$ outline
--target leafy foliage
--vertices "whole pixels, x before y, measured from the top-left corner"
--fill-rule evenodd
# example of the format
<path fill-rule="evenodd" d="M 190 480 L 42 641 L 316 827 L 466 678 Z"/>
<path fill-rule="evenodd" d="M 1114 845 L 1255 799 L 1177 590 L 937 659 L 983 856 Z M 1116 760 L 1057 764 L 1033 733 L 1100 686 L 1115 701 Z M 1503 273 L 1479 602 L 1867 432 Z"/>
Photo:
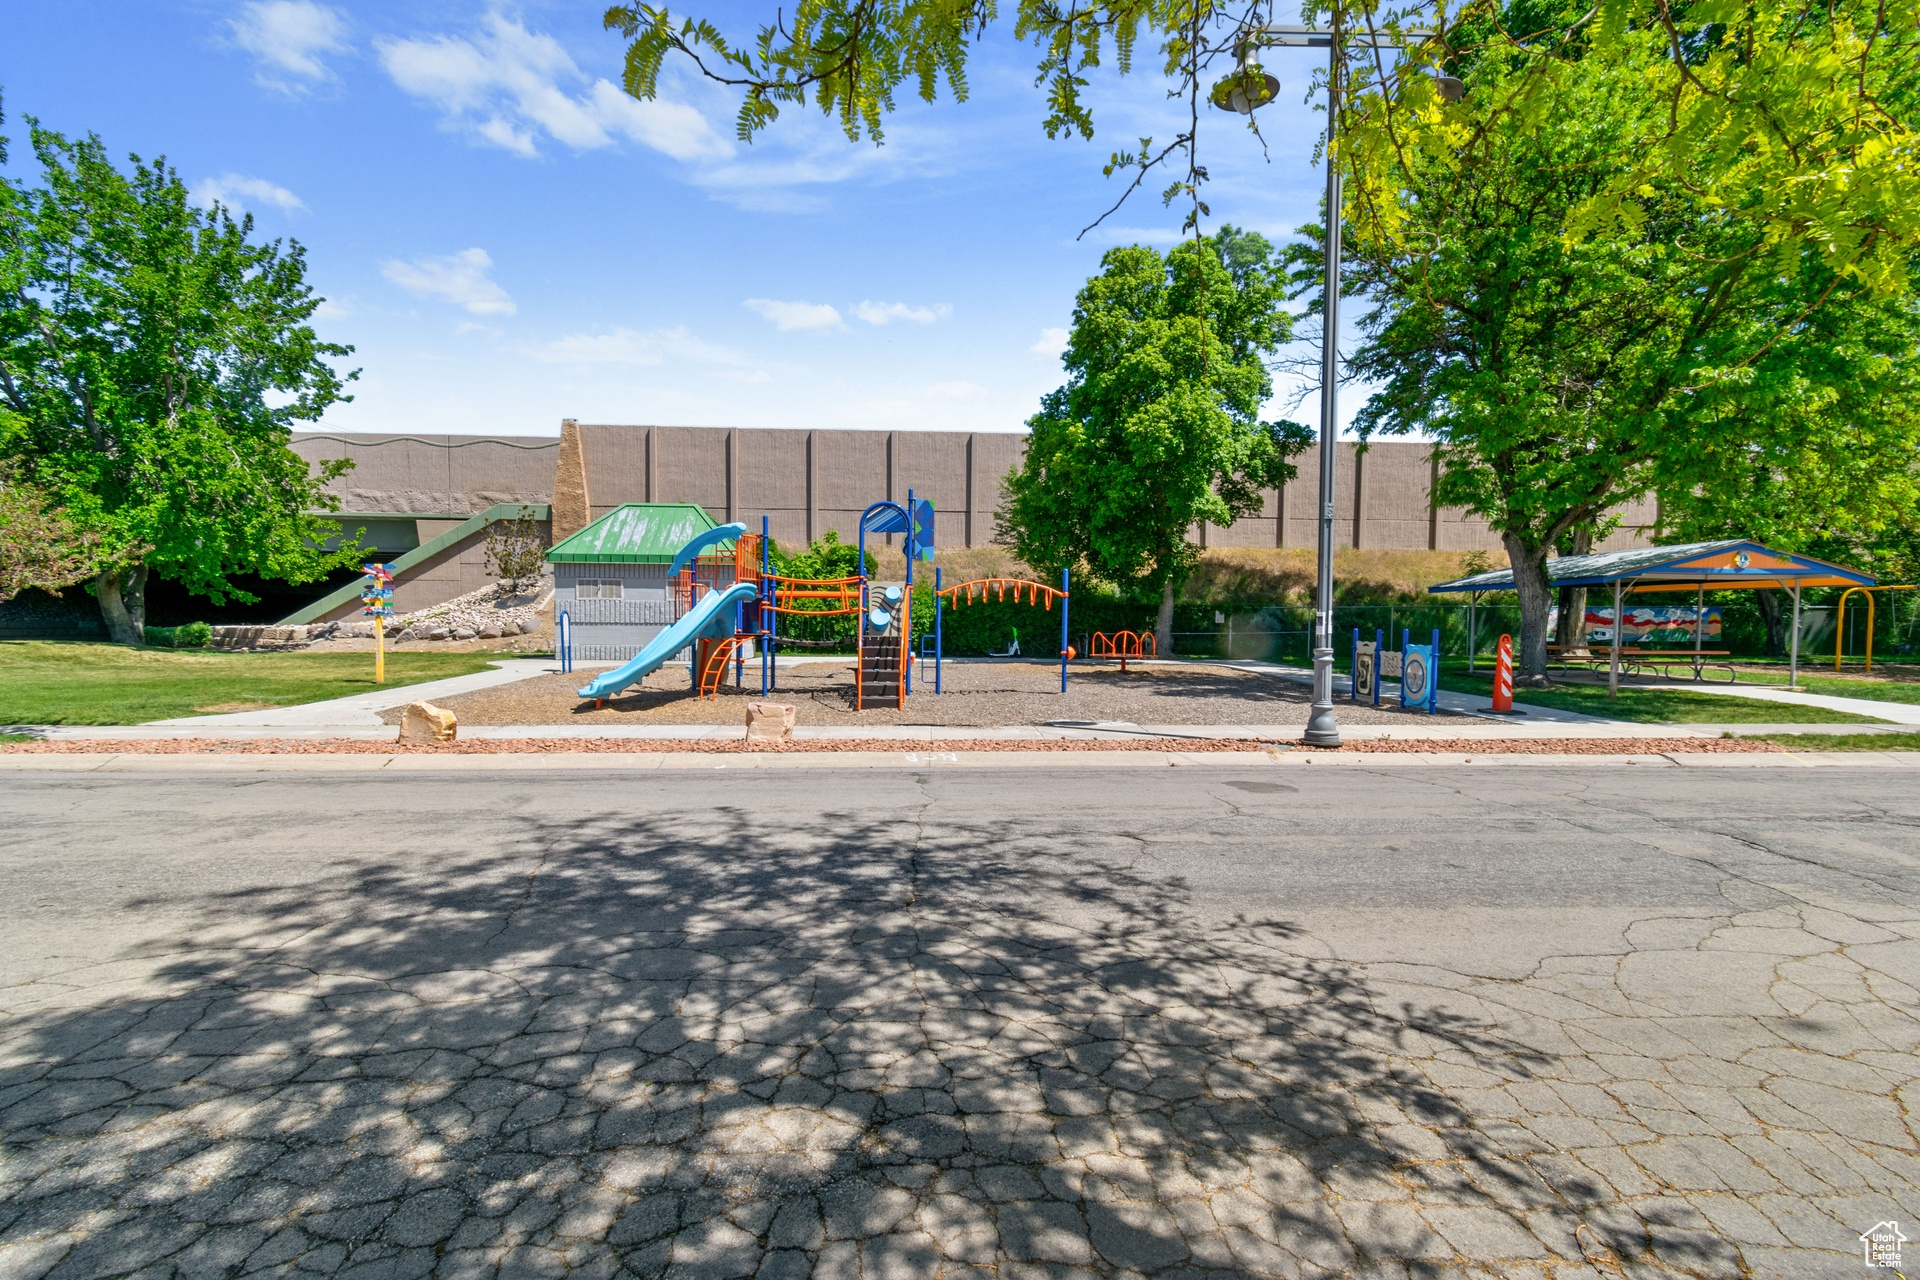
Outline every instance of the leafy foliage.
<path fill-rule="evenodd" d="M 1663 54 L 1653 41 L 1623 38 L 1552 67 L 1553 110 L 1526 113 L 1505 105 L 1538 91 L 1544 74 L 1532 60 L 1495 49 L 1457 64 L 1469 95 L 1444 128 L 1408 134 L 1392 155 L 1394 216 L 1353 219 L 1350 289 L 1373 300 L 1351 369 L 1380 386 L 1357 419 L 1361 432 L 1422 432 L 1437 439 L 1443 468 L 1437 499 L 1482 513 L 1504 537 L 1525 616 L 1519 664 L 1522 675 L 1545 675 L 1546 555 L 1582 528 L 1604 534 L 1608 507 L 1656 491 L 1686 510 L 1745 510 L 1758 473 L 1775 472 L 1786 459 L 1836 458 L 1863 443 L 1913 442 L 1910 416 L 1897 407 L 1915 375 L 1916 314 L 1910 296 L 1882 291 L 1837 260 L 1782 254 L 1769 225 L 1735 215 L 1695 184 L 1644 172 L 1644 149 L 1670 107 L 1646 89 L 1663 71 Z M 1567 232 L 1626 176 L 1634 176 L 1633 213 L 1602 236 Z M 1298 289 L 1318 287 L 1312 240 L 1295 247 Z M 1911 493 L 1911 475 L 1883 485 L 1889 496 Z"/>
<path fill-rule="evenodd" d="M 320 302 L 305 283 L 301 246 L 252 243 L 252 220 L 194 207 L 173 168 L 133 158 L 131 174 L 117 170 L 97 136 L 74 142 L 29 122 L 43 185 L 33 188 L 0 179 L 0 436 L 34 481 L 54 495 L 75 522 L 99 538 L 106 569 L 94 581 L 113 638 L 138 642 L 147 573 L 156 570 L 219 604 L 228 595 L 250 599 L 229 577 L 242 572 L 300 582 L 355 561 L 361 550 L 352 540 L 330 553 L 319 549 L 339 528 L 311 512 L 338 508 L 322 486 L 347 464 L 309 465 L 287 446 L 293 423 L 315 419 L 343 396 L 343 382 L 326 361 L 351 349 L 319 341 L 307 322 Z"/>
<path fill-rule="evenodd" d="M 538 579 L 544 567 L 547 541 L 541 530 L 533 508 L 523 506 L 513 519 L 493 522 L 487 529 L 485 560 L 489 573 L 500 579 L 502 589 L 508 594 L 516 594 Z"/>
<path fill-rule="evenodd" d="M 54 593 L 94 577 L 101 559 L 100 536 L 78 527 L 41 489 L 19 480 L 13 463 L 0 462 L 0 603 L 32 587 Z"/>
<path fill-rule="evenodd" d="M 1392 5 L 1376 0 L 1307 0 L 1300 17 L 1340 35 L 1332 83 L 1340 98 L 1339 160 L 1347 176 L 1346 214 L 1389 238 L 1401 235 L 1412 199 L 1398 180 L 1407 148 L 1455 155 L 1462 170 L 1476 165 L 1488 115 L 1536 124 L 1562 113 L 1566 89 L 1592 52 L 1643 51 L 1642 99 L 1648 108 L 1632 159 L 1549 229 L 1572 240 L 1638 236 L 1644 187 L 1678 182 L 1706 204 L 1754 228 L 1783 259 L 1815 261 L 1882 294 L 1904 290 L 1911 251 L 1920 239 L 1920 165 L 1915 165 L 1920 7 L 1873 0 L 1741 0 L 1613 0 L 1572 8 L 1531 0 Z M 604 25 L 629 39 L 623 85 L 635 97 L 653 98 L 668 54 L 683 55 L 705 76 L 743 91 L 737 131 L 744 142 L 777 119 L 782 105 L 813 103 L 838 120 L 850 139 L 882 137 L 882 121 L 909 79 L 921 100 L 936 100 L 943 80 L 956 99 L 965 100 L 968 48 L 1000 14 L 995 0 L 802 0 L 747 40 L 730 40 L 707 18 L 675 19 L 665 5 L 625 4 L 607 9 Z M 1197 220 L 1206 173 L 1196 156 L 1202 102 L 1222 67 L 1263 42 L 1258 30 L 1276 15 L 1270 0 L 1218 4 L 1205 0 L 1101 0 L 1063 7 L 1048 0 L 1019 0 L 1013 30 L 1037 49 L 1048 136 L 1094 134 L 1085 96 L 1091 73 L 1109 59 L 1122 75 L 1130 70 L 1141 38 L 1157 39 L 1162 71 L 1189 106 L 1187 127 L 1168 144 L 1114 152 L 1106 172 L 1131 172 L 1133 191 L 1149 169 L 1180 155 L 1187 173 L 1163 193 L 1191 195 Z M 1513 73 L 1465 114 L 1448 109 L 1425 73 L 1499 60 Z"/>
<path fill-rule="evenodd" d="M 830 529 L 803 549 L 783 554 L 776 543 L 771 555 L 776 573 L 783 577 L 822 580 L 856 577 L 863 572 L 859 545 L 840 542 L 837 530 Z M 800 613 L 778 614 L 778 629 L 783 640 L 802 640 L 817 646 L 843 646 L 849 650 L 854 646 L 858 619 L 850 614 L 809 618 Z M 823 611 L 835 606 L 829 601 L 794 601 L 792 607 L 801 611 Z M 873 553 L 866 553 L 864 572 L 871 578 L 876 571 Z M 915 610 L 920 607 L 919 593 L 916 589 Z"/>
<path fill-rule="evenodd" d="M 212 627 L 206 622 L 191 622 L 175 627 L 150 626 L 145 628 L 145 641 L 149 646 L 182 649 L 196 649 L 209 647 L 212 640 Z"/>
<path fill-rule="evenodd" d="M 1261 508 L 1263 489 L 1284 484 L 1296 471 L 1289 460 L 1309 443 L 1308 429 L 1292 422 L 1261 422 L 1258 416 L 1272 389 L 1264 358 L 1290 338 L 1291 318 L 1282 306 L 1285 281 L 1265 240 L 1229 227 L 1204 244 L 1184 242 L 1166 256 L 1141 245 L 1110 250 L 1077 299 L 1065 362 L 1070 377 L 1028 422 L 1032 434 L 1022 465 L 1007 477 L 1001 522 L 1020 557 L 1048 579 L 1062 567 L 1125 588 L 1159 594 L 1178 587 L 1198 555 L 1187 534 L 1200 520 L 1224 526 Z"/>

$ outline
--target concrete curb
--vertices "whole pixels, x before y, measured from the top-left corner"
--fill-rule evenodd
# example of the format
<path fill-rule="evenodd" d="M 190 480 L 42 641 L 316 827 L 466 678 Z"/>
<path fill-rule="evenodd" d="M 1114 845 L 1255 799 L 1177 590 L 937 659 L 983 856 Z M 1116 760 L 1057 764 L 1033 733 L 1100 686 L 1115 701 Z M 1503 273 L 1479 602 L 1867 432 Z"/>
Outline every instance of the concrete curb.
<path fill-rule="evenodd" d="M 1754 736 L 1763 733 L 1875 734 L 1913 732 L 1905 726 L 1841 724 L 1738 725 L 1663 725 L 1616 722 L 1573 723 L 1449 722 L 1431 725 L 1342 725 L 1342 736 L 1349 741 L 1425 741 L 1468 744 L 1488 740 L 1602 740 L 1613 738 Z M 905 743 L 961 739 L 987 742 L 1016 740 L 1068 741 L 1142 738 L 1241 739 L 1296 743 L 1304 730 L 1301 724 L 1242 725 L 1142 724 L 1106 723 L 987 726 L 800 726 L 794 732 L 800 741 L 883 739 Z M 7 731 L 28 733 L 51 741 L 195 739 L 393 741 L 399 732 L 394 725 L 247 725 L 197 719 L 130 726 L 10 726 Z M 742 724 L 560 725 L 461 726 L 460 737 L 472 740 L 550 739 L 648 741 L 666 739 L 736 740 L 745 736 Z"/>
<path fill-rule="evenodd" d="M 1492 767 L 1815 768 L 1852 766 L 1879 769 L 1920 769 L 1920 753 L 1840 752 L 1643 755 L 1475 755 L 1464 752 L 1342 754 L 1277 750 L 1266 752 L 1065 752 L 1053 754 L 983 750 L 962 752 L 842 752 L 717 755 L 702 753 L 530 753 L 522 755 L 328 754 L 274 755 L 23 754 L 0 756 L 0 772 L 100 773 L 419 772 L 690 771 L 726 770 L 996 768 L 1033 772 L 1036 766 L 1086 768 L 1142 768 L 1251 769 L 1323 767 L 1389 770 L 1434 767 Z"/>

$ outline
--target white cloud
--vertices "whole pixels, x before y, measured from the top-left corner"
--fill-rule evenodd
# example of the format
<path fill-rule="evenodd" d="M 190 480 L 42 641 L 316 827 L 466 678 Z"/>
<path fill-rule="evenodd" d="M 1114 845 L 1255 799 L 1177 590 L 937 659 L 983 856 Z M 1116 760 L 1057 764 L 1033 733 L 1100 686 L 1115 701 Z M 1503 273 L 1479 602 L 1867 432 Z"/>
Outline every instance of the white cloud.
<path fill-rule="evenodd" d="M 1058 357 L 1064 353 L 1069 343 L 1069 331 L 1063 327 L 1050 327 L 1042 330 L 1037 342 L 1027 349 L 1031 352 L 1045 356 Z"/>
<path fill-rule="evenodd" d="M 844 325 L 839 312 L 831 304 L 814 304 L 796 301 L 780 301 L 764 299 L 748 299 L 742 304 L 773 322 L 780 331 L 825 331 L 841 329 Z"/>
<path fill-rule="evenodd" d="M 487 142 L 525 156 L 534 156 L 542 133 L 577 151 L 607 147 L 621 136 L 683 161 L 731 155 L 731 143 L 714 132 L 696 109 L 681 103 L 636 100 L 603 78 L 590 83 L 558 41 L 529 31 L 520 21 L 493 12 L 471 39 L 454 36 L 376 42 L 383 68 L 403 91 L 436 107 L 449 127 L 465 130 Z M 562 86 L 587 86 L 577 96 Z"/>
<path fill-rule="evenodd" d="M 904 303 L 882 303 L 863 301 L 853 310 L 860 319 L 874 325 L 884 325 L 894 320 L 925 324 L 930 324 L 951 314 L 951 306 L 943 303 L 932 306 L 911 307 Z"/>
<path fill-rule="evenodd" d="M 322 298 L 315 310 L 314 317 L 321 319 L 343 319 L 353 314 L 351 305 L 342 300 Z"/>
<path fill-rule="evenodd" d="M 346 22 L 337 10 L 310 0 L 259 0 L 244 6 L 239 16 L 228 23 L 234 43 L 254 56 L 258 64 L 255 77 L 258 84 L 291 94 L 302 92 L 332 77 L 321 55 L 346 51 Z"/>
<path fill-rule="evenodd" d="M 489 255 L 482 249 L 472 248 L 449 256 L 418 259 L 412 262 L 388 261 L 383 266 L 384 277 L 418 296 L 437 297 L 456 304 L 475 315 L 513 315 L 517 309 L 506 291 L 486 275 L 493 264 Z"/>
<path fill-rule="evenodd" d="M 669 359 L 741 366 L 748 361 L 743 353 L 695 338 L 684 325 L 641 332 L 620 326 L 607 333 L 570 335 L 536 346 L 522 347 L 522 354 L 542 363 L 574 365 L 657 366 Z M 766 375 L 747 375 L 745 380 L 766 381 Z"/>
<path fill-rule="evenodd" d="M 204 179 L 192 190 L 191 200 L 202 207 L 210 207 L 216 202 L 236 211 L 243 210 L 249 206 L 272 205 L 286 212 L 307 208 L 305 204 L 288 189 L 264 179 L 245 176 L 229 172 L 218 177 Z"/>
<path fill-rule="evenodd" d="M 986 394 L 985 389 L 975 384 L 965 381 L 945 381 L 931 385 L 928 389 L 928 394 L 936 398 L 950 400 L 964 400 L 976 398 Z"/>

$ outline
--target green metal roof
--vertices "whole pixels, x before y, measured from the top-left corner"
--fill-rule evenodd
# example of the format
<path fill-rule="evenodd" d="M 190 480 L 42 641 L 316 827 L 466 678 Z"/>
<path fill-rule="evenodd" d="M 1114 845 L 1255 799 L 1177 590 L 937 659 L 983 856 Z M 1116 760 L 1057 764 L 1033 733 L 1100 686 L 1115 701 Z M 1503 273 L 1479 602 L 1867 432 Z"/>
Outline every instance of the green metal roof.
<path fill-rule="evenodd" d="M 546 558 L 553 563 L 671 563 L 676 553 L 697 535 L 718 526 L 702 507 L 694 504 L 627 504 L 614 509 L 551 548 Z M 718 545 L 731 549 L 731 542 Z"/>

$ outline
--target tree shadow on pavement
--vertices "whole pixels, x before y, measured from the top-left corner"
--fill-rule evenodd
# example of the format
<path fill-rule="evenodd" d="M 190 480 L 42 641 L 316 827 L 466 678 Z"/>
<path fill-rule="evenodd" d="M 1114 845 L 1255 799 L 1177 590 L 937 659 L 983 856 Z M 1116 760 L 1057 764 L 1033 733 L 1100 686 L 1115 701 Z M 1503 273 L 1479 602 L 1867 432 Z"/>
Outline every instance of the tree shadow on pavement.
<path fill-rule="evenodd" d="M 1465 1109 L 1437 1079 L 1525 1080 L 1545 1059 L 1536 1051 L 1458 1014 L 1385 1004 L 1360 971 L 1316 958 L 1285 920 L 1204 921 L 1180 881 L 1082 852 L 1042 818 L 969 822 L 847 811 L 823 829 L 793 830 L 760 810 L 686 808 L 663 827 L 592 816 L 534 827 L 524 851 L 446 856 L 421 873 L 356 864 L 322 891 L 250 890 L 169 901 L 194 924 L 147 978 L 12 1018 L 0 1054 L 0 1270 L 10 1275 L 248 1274 L 278 1270 L 390 1275 L 887 1275 L 1350 1274 L 1383 1263 L 1433 1275 L 1464 1263 L 1580 1258 L 1579 1214 L 1608 1193 L 1576 1180 L 1550 1186 L 1523 1157 L 1539 1143 Z M 1605 1245 L 1624 1255 L 1647 1247 L 1622 1225 Z M 1710 1239 L 1696 1262 L 1720 1263 Z"/>

